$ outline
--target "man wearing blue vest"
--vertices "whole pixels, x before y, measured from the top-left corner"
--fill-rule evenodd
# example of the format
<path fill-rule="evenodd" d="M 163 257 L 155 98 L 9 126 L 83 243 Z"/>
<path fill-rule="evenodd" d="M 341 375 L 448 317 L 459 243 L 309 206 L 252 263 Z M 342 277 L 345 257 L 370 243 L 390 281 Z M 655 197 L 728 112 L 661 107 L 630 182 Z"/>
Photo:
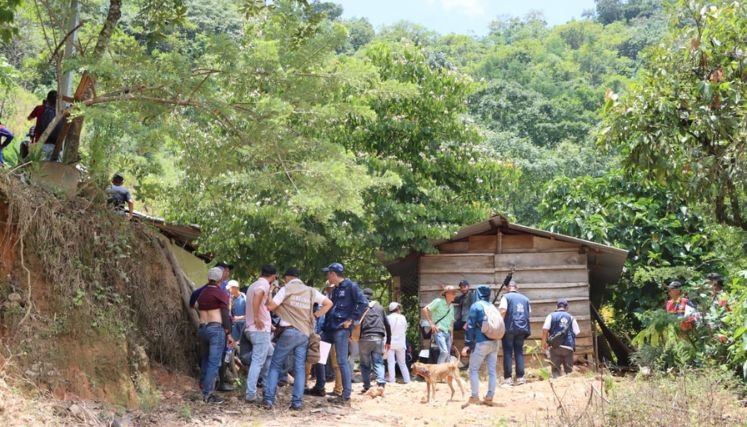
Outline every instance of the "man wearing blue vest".
<path fill-rule="evenodd" d="M 501 299 L 499 307 L 499 311 L 504 318 L 504 322 L 506 326 L 506 333 L 502 339 L 503 357 L 504 386 L 512 386 L 512 358 L 515 359 L 516 369 L 516 385 L 520 385 L 525 384 L 524 371 L 525 371 L 524 354 L 524 340 L 531 335 L 530 322 L 531 307 L 529 299 L 525 296 L 518 292 L 518 287 L 515 281 L 511 280 L 508 285 L 508 292 Z"/>
<path fill-rule="evenodd" d="M 575 318 L 567 312 L 568 302 L 564 299 L 560 299 L 557 303 L 557 310 L 546 317 L 543 326 L 543 335 L 542 340 L 543 352 L 546 352 L 548 348 L 548 339 L 552 339 L 552 337 L 559 336 L 558 343 L 552 345 L 550 352 L 550 356 L 552 367 L 552 377 L 556 378 L 562 375 L 561 370 L 561 364 L 566 374 L 571 374 L 573 367 L 573 356 L 575 349 L 575 338 L 580 333 L 580 329 Z"/>

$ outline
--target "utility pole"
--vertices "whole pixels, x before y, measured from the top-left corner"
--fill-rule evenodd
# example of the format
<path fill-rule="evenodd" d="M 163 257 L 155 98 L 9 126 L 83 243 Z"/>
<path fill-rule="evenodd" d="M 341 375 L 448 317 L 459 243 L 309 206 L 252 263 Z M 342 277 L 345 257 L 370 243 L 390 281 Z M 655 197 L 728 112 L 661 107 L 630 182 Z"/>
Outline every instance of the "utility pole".
<path fill-rule="evenodd" d="M 65 33 L 70 33 L 70 35 L 66 41 L 64 59 L 70 59 L 75 53 L 75 44 L 77 40 L 77 30 L 80 20 L 80 9 L 79 0 L 71 0 L 70 13 L 70 18 L 67 30 Z M 73 96 L 73 75 L 72 70 L 68 70 L 63 75 L 61 87 L 63 95 L 71 97 Z"/>

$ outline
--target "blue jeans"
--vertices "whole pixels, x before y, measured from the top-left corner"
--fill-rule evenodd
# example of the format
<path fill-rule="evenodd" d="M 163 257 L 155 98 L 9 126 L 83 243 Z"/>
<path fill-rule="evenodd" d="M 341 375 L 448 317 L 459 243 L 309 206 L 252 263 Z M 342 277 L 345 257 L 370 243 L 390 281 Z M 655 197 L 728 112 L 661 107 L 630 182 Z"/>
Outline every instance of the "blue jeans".
<path fill-rule="evenodd" d="M 271 345 L 271 332 L 264 332 L 248 331 L 250 341 L 252 345 L 251 361 L 247 375 L 245 397 L 251 400 L 255 399 L 257 391 L 257 383 L 260 377 L 266 380 L 268 370 L 271 359 L 269 357 Z"/>
<path fill-rule="evenodd" d="M 220 325 L 212 325 L 206 326 L 204 325 L 199 327 L 198 336 L 202 351 L 200 385 L 204 397 L 210 396 L 214 390 L 216 379 L 218 375 L 225 347 L 226 337 L 223 327 Z"/>
<path fill-rule="evenodd" d="M 487 358 L 488 376 L 488 391 L 486 397 L 491 398 L 494 396 L 496 387 L 496 367 L 497 361 L 498 341 L 494 340 L 490 340 L 482 342 L 476 343 L 475 347 L 470 356 L 469 363 L 469 368 L 471 392 L 471 397 L 479 397 L 479 369 Z"/>
<path fill-rule="evenodd" d="M 340 371 L 341 381 L 343 389 L 343 399 L 350 399 L 352 392 L 352 374 L 348 360 L 348 341 L 350 337 L 350 329 L 339 329 L 334 331 L 326 331 L 323 338 L 324 341 L 332 343 L 335 347 L 336 357 Z"/>
<path fill-rule="evenodd" d="M 240 339 L 241 335 L 244 331 L 245 327 L 245 321 L 241 320 L 239 321 L 235 321 L 232 326 L 232 337 L 237 343 Z"/>
<path fill-rule="evenodd" d="M 524 333 L 514 334 L 510 334 L 506 333 L 502 339 L 503 353 L 503 361 L 504 379 L 512 378 L 512 355 L 514 356 L 516 363 L 516 374 L 517 378 L 524 377 L 524 356 L 523 352 L 524 348 L 524 343 L 526 336 Z"/>
<path fill-rule="evenodd" d="M 439 330 L 435 335 L 435 339 L 439 350 L 439 354 L 437 362 L 439 364 L 448 362 L 450 357 L 451 343 L 451 337 L 450 333 Z"/>
<path fill-rule="evenodd" d="M 384 386 L 386 382 L 384 374 L 385 372 L 383 357 L 383 351 L 384 343 L 383 338 L 362 338 L 359 342 L 360 367 L 361 371 L 363 385 L 365 389 L 370 389 L 370 383 L 371 369 L 375 372 L 377 385 Z"/>
<path fill-rule="evenodd" d="M 293 369 L 294 380 L 291 403 L 291 407 L 301 407 L 305 383 L 305 364 L 309 338 L 297 329 L 293 328 L 288 328 L 281 334 L 276 343 L 271 363 L 264 395 L 264 403 L 271 405 L 274 403 L 280 373 L 289 355 L 293 354 L 293 360 L 294 364 Z"/>

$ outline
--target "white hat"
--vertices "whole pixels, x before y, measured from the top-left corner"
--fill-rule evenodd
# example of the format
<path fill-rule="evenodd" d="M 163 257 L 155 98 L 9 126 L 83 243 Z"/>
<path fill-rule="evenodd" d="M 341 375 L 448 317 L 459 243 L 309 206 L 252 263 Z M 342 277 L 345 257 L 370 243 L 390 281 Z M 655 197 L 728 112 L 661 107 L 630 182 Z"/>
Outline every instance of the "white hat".
<path fill-rule="evenodd" d="M 223 269 L 219 267 L 214 267 L 210 269 L 209 269 L 207 274 L 209 282 L 210 281 L 217 281 L 221 279 L 223 275 Z"/>
<path fill-rule="evenodd" d="M 229 289 L 234 287 L 238 288 L 239 286 L 239 282 L 235 280 L 230 280 L 227 285 L 226 288 Z"/>
<path fill-rule="evenodd" d="M 399 303 L 395 302 L 391 302 L 388 307 L 389 311 L 392 312 L 398 309 L 400 305 Z"/>

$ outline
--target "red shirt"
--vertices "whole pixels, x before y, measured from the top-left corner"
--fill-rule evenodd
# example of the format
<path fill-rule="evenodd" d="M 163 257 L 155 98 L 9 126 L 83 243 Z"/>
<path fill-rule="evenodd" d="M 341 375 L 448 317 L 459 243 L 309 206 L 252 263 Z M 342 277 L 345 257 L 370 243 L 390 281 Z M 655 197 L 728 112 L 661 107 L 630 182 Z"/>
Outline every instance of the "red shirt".
<path fill-rule="evenodd" d="M 40 136 L 42 132 L 39 125 L 39 122 L 44 112 L 45 108 L 45 104 L 42 104 L 35 107 L 32 111 L 28 117 L 28 120 L 36 119 L 36 122 L 34 130 L 33 141 L 37 141 Z"/>
<path fill-rule="evenodd" d="M 199 310 L 204 311 L 224 308 L 228 309 L 229 303 L 229 299 L 228 294 L 217 285 L 207 285 L 201 292 L 197 300 Z"/>

